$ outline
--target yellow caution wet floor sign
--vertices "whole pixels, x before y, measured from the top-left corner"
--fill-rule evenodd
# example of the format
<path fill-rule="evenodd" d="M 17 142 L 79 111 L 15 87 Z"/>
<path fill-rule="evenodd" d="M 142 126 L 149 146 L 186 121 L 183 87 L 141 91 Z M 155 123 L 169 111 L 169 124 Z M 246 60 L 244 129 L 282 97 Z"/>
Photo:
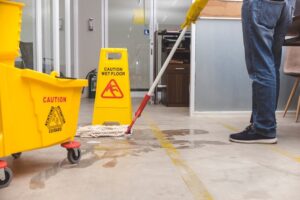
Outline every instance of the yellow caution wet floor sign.
<path fill-rule="evenodd" d="M 128 63 L 128 56 L 127 49 L 117 49 L 105 48 L 101 50 L 99 67 L 98 71 L 97 82 L 96 97 L 94 106 L 93 125 L 99 125 L 115 123 L 125 125 L 130 124 L 132 117 L 131 99 L 130 92 L 129 70 Z"/>

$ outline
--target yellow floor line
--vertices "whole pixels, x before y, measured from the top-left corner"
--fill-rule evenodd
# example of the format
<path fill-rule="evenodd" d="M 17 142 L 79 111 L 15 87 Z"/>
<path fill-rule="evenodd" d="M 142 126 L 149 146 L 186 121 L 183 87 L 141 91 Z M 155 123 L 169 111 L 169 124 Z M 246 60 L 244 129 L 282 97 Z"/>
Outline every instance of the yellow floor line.
<path fill-rule="evenodd" d="M 300 156 L 296 156 L 289 152 L 283 149 L 273 146 L 271 147 L 269 147 L 272 151 L 280 154 L 295 161 L 295 162 L 300 163 Z"/>
<path fill-rule="evenodd" d="M 219 124 L 220 124 L 227 129 L 233 132 L 238 132 L 239 130 L 239 129 L 235 127 L 228 124 L 223 123 L 219 122 Z"/>
<path fill-rule="evenodd" d="M 266 146 L 266 147 L 274 152 L 275 152 L 292 160 L 298 163 L 300 163 L 300 156 L 296 156 L 289 152 L 277 146 L 271 146 L 270 145 Z M 230 125 L 222 123 L 218 123 L 220 124 L 227 129 L 233 132 L 235 132 L 239 131 L 239 129 Z"/>
<path fill-rule="evenodd" d="M 185 183 L 189 189 L 196 200 L 213 200 L 213 199 L 212 195 L 208 192 L 204 185 L 199 179 L 196 174 L 187 164 L 181 157 L 180 153 L 178 151 L 170 141 L 166 138 L 164 134 L 156 125 L 153 124 L 150 126 L 152 130 L 154 135 L 164 149 L 174 165 L 180 172 L 181 175 Z"/>

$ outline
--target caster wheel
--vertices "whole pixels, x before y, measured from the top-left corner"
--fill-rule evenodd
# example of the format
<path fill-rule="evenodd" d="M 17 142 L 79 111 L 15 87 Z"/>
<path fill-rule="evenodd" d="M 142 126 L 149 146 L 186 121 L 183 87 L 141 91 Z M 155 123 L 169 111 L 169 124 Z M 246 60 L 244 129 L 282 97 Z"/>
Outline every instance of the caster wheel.
<path fill-rule="evenodd" d="M 8 187 L 11 181 L 12 181 L 13 175 L 12 171 L 8 168 L 4 168 L 5 176 L 4 180 L 0 179 L 0 189 L 3 188 Z"/>
<path fill-rule="evenodd" d="M 22 153 L 21 152 L 19 153 L 12 154 L 12 157 L 15 159 L 19 159 L 20 158 Z"/>
<path fill-rule="evenodd" d="M 79 162 L 81 158 L 81 150 L 78 148 L 74 148 L 76 149 L 68 149 L 68 160 L 71 164 L 75 164 L 79 163 Z"/>

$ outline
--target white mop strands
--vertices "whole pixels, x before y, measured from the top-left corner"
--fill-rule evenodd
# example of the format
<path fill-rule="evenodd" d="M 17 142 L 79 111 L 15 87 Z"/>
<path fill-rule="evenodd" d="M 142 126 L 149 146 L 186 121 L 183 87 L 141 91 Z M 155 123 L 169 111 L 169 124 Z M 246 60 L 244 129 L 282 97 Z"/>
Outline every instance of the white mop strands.
<path fill-rule="evenodd" d="M 111 126 L 105 125 L 91 125 L 89 126 L 79 127 L 77 131 L 77 136 L 78 136 L 82 138 L 90 138 L 109 137 L 120 137 L 126 135 L 126 132 L 128 128 L 128 125 L 115 125 Z"/>

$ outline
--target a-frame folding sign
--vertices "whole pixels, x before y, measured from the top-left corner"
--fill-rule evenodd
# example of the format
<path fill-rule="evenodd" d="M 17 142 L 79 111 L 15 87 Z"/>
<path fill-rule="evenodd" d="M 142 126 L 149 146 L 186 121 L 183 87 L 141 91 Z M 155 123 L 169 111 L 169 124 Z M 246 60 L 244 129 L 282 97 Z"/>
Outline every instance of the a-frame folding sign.
<path fill-rule="evenodd" d="M 120 49 L 102 48 L 100 55 L 100 61 L 98 71 L 97 82 L 96 97 L 94 107 L 93 124 L 95 125 L 112 124 L 117 123 L 123 125 L 131 124 L 130 123 L 132 119 L 132 112 L 130 90 L 129 70 L 128 63 L 128 56 L 127 49 Z"/>

